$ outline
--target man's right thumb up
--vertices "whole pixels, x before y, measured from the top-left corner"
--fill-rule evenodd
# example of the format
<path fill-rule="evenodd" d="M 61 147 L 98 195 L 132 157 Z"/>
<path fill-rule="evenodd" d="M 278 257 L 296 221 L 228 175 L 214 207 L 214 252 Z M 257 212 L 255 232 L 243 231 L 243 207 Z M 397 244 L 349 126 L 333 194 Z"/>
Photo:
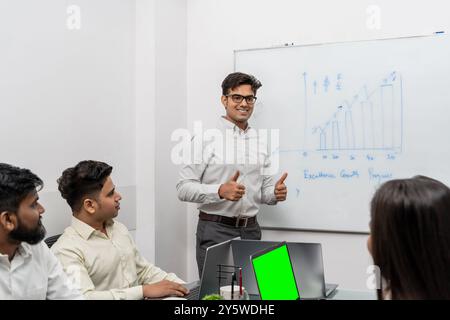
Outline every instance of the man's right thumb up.
<path fill-rule="evenodd" d="M 233 176 L 230 181 L 232 181 L 237 182 L 237 181 L 239 177 L 240 173 L 241 172 L 237 171 L 236 172 Z"/>

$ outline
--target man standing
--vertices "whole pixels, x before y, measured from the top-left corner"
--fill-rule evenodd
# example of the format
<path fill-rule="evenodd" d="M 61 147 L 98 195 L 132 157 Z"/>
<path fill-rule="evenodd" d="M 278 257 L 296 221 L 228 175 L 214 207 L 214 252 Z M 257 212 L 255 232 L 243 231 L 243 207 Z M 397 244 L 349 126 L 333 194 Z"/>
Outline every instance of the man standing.
<path fill-rule="evenodd" d="M 81 294 L 71 286 L 61 265 L 43 241 L 46 231 L 41 221 L 41 216 L 45 210 L 39 202 L 37 189 L 42 187 L 43 181 L 28 169 L 23 169 L 6 164 L 0 163 L 0 300 L 9 299 L 27 300 L 64 299 L 82 299 Z"/>
<path fill-rule="evenodd" d="M 242 73 L 232 73 L 225 78 L 222 84 L 222 94 L 221 101 L 227 114 L 221 118 L 218 127 L 224 139 L 221 143 L 211 143 L 211 140 L 205 142 L 201 136 L 194 136 L 192 142 L 194 149 L 194 163 L 187 164 L 180 170 L 180 180 L 177 185 L 178 196 L 181 201 L 199 203 L 199 219 L 197 229 L 196 257 L 199 273 L 201 277 L 206 250 L 210 246 L 237 237 L 244 239 L 261 239 L 261 230 L 256 218 L 261 204 L 275 205 L 279 201 L 285 201 L 287 194 L 287 189 L 284 183 L 288 173 L 283 174 L 276 184 L 268 173 L 270 165 L 270 155 L 266 144 L 259 139 L 257 131 L 250 126 L 248 121 L 253 112 L 256 99 L 257 90 L 261 87 L 261 83 L 253 76 Z M 200 144 L 201 149 L 194 148 Z"/>

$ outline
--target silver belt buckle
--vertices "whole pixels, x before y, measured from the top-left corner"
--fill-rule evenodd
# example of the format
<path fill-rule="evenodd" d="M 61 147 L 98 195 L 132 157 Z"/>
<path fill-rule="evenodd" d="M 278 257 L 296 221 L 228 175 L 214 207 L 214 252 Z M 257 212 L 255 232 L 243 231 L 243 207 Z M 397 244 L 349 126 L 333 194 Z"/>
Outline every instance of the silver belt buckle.
<path fill-rule="evenodd" d="M 241 227 L 245 227 L 243 228 L 247 227 L 249 217 L 245 217 L 239 216 L 236 218 L 236 223 L 235 227 L 237 228 L 241 226 L 239 225 L 241 220 L 245 220 L 245 224 Z"/>

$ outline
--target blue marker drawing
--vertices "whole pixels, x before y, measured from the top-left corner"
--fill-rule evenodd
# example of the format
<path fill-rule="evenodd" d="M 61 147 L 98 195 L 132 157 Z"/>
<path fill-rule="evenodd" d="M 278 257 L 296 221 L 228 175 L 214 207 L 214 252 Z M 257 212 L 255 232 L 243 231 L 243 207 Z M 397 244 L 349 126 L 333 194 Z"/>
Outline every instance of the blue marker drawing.
<path fill-rule="evenodd" d="M 323 83 L 324 91 L 327 92 L 328 92 L 328 88 L 330 84 L 330 82 L 328 76 L 326 76 Z"/>
<path fill-rule="evenodd" d="M 304 99 L 305 106 L 304 123 L 304 142 L 303 140 L 304 145 L 303 148 L 306 149 L 307 143 L 308 142 L 307 137 L 308 119 L 308 104 L 307 85 L 307 73 L 305 72 L 303 73 L 304 87 L 305 96 Z"/>
<path fill-rule="evenodd" d="M 376 172 L 373 168 L 369 168 L 368 171 L 369 175 L 369 179 L 372 181 L 374 181 L 378 184 L 380 184 L 385 181 L 389 180 L 393 178 L 393 174 L 389 172 Z"/>
<path fill-rule="evenodd" d="M 314 141 L 313 149 L 320 151 L 378 150 L 402 152 L 403 143 L 403 94 L 402 77 L 395 70 L 387 74 L 372 91 L 367 90 L 367 85 L 363 85 L 349 100 L 345 100 L 338 104 L 333 114 L 321 124 L 312 127 L 305 136 L 312 135 L 309 141 Z M 311 106 L 305 91 L 305 109 L 308 110 Z M 324 89 L 328 89 L 329 83 L 328 76 L 324 82 Z M 307 112 L 304 117 L 308 117 Z"/>
<path fill-rule="evenodd" d="M 340 73 L 338 73 L 337 76 L 336 90 L 339 91 L 342 89 L 342 81 L 341 83 L 342 78 L 342 74 Z"/>
<path fill-rule="evenodd" d="M 327 179 L 336 179 L 336 175 L 332 173 L 328 172 L 318 171 L 320 172 L 311 172 L 308 170 L 304 170 L 304 179 L 307 180 Z"/>
<path fill-rule="evenodd" d="M 341 170 L 340 173 L 340 177 L 345 179 L 349 179 L 358 178 L 360 177 L 359 171 L 357 170 L 348 171 L 344 170 Z"/>
<path fill-rule="evenodd" d="M 390 71 L 376 83 L 371 85 L 371 90 L 367 83 L 363 83 L 354 93 L 349 95 L 349 99 L 341 98 L 334 105 L 334 111 L 329 112 L 328 118 L 325 114 L 325 120 L 313 126 L 313 115 L 320 108 L 327 107 L 333 97 L 327 94 L 327 98 L 320 99 L 326 95 L 320 91 L 317 80 L 311 78 L 310 74 L 306 72 L 301 73 L 302 78 L 303 104 L 303 145 L 293 149 L 280 150 L 280 153 L 297 153 L 301 156 L 305 152 L 317 151 L 322 152 L 344 152 L 348 154 L 352 152 L 363 151 L 373 152 L 378 151 L 387 152 L 391 154 L 398 154 L 402 152 L 404 140 L 403 133 L 403 119 L 404 111 L 402 75 L 396 71 Z M 327 90 L 330 85 L 329 77 L 325 75 L 323 85 Z M 369 155 L 366 160 L 373 161 L 375 156 Z M 336 78 L 340 80 L 343 78 L 341 73 L 337 73 Z M 355 160 L 355 157 L 350 157 L 350 160 Z M 323 160 L 328 158 L 322 155 Z M 395 156 L 388 159 L 394 160 Z"/>
<path fill-rule="evenodd" d="M 395 154 L 387 154 L 386 159 L 389 160 L 395 160 L 396 158 Z"/>

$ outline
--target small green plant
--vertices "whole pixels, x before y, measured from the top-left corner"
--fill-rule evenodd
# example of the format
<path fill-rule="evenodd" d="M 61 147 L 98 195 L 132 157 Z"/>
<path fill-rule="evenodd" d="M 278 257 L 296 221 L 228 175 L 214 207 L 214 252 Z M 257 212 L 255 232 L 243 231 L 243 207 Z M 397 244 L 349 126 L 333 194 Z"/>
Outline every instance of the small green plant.
<path fill-rule="evenodd" d="M 224 299 L 221 295 L 217 294 L 209 294 L 211 295 L 206 295 L 201 299 L 204 300 L 224 300 Z"/>

